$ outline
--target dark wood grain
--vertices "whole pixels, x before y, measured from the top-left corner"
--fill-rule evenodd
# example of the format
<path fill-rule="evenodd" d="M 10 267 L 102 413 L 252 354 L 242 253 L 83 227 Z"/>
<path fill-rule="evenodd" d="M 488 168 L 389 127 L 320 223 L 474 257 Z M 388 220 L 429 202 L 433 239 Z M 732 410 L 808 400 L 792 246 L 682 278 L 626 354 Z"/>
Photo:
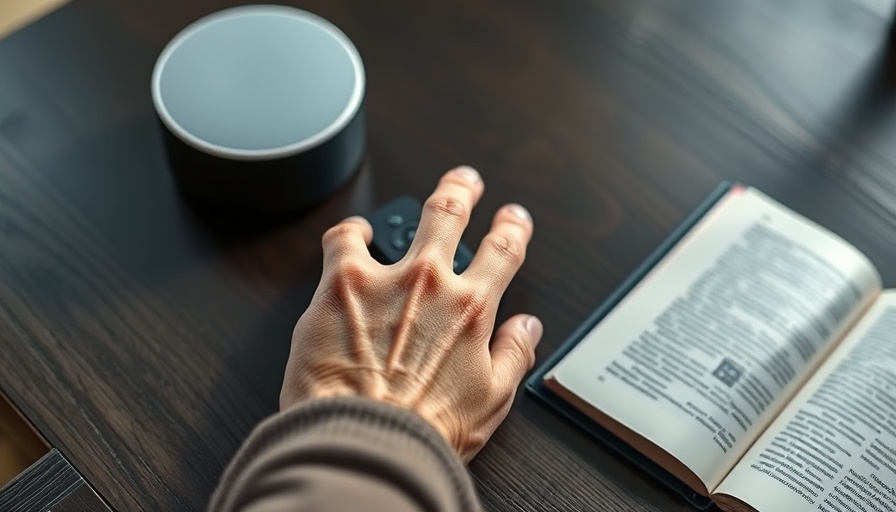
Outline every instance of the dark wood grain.
<path fill-rule="evenodd" d="M 42 511 L 69 512 L 94 511 L 101 512 L 110 510 L 90 486 L 57 449 L 52 449 L 15 479 L 0 489 L 0 510 L 7 512 L 25 512 Z"/>
<path fill-rule="evenodd" d="M 481 169 L 488 189 L 464 239 L 475 248 L 498 205 L 515 200 L 529 207 L 538 225 L 526 264 L 504 298 L 504 315 L 526 310 L 541 315 L 547 330 L 537 354 L 546 356 L 721 179 L 743 180 L 846 237 L 877 263 L 886 285 L 896 285 L 896 267 L 892 263 L 896 236 L 896 67 L 890 42 L 890 6 L 878 0 L 460 0 L 431 2 L 342 0 L 289 2 L 328 17 L 354 40 L 368 69 L 368 159 L 360 173 L 334 196 L 306 213 L 271 226 L 237 230 L 197 215 L 180 199 L 166 166 L 149 96 L 149 78 L 155 57 L 177 31 L 203 14 L 237 3 L 224 0 L 174 1 L 78 0 L 0 43 L 0 386 L 113 507 L 122 510 L 197 510 L 203 507 L 224 465 L 255 423 L 274 411 L 292 326 L 309 301 L 320 273 L 319 236 L 334 222 L 403 194 L 425 197 L 442 171 L 461 162 Z M 471 467 L 485 505 L 492 510 L 687 510 L 687 505 L 523 395 L 508 420 Z"/>
<path fill-rule="evenodd" d="M 53 512 L 111 512 L 111 510 L 90 486 L 85 483 L 78 488 L 55 505 L 50 511 Z"/>

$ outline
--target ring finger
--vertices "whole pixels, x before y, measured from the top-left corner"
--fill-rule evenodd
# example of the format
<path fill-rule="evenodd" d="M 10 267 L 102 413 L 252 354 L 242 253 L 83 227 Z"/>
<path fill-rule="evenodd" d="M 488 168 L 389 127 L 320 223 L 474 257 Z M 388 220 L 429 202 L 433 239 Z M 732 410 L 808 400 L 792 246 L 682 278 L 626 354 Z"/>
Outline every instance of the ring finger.
<path fill-rule="evenodd" d="M 479 283 L 483 283 L 498 294 L 502 294 L 525 260 L 526 249 L 533 233 L 533 222 L 527 210 L 519 205 L 511 204 L 503 207 L 496 213 L 490 230 L 481 243 L 473 260 L 464 275 Z"/>

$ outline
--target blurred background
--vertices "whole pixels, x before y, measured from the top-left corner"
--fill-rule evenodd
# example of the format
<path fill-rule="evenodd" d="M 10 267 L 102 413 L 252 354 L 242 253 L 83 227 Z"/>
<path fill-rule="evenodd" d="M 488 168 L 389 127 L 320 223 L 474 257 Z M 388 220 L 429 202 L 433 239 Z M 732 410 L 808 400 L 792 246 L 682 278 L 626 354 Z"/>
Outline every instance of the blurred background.
<path fill-rule="evenodd" d="M 67 2 L 67 0 L 0 0 L 0 38 L 7 34 L 48 12 Z"/>
<path fill-rule="evenodd" d="M 0 395 L 0 488 L 6 483 L 40 457 L 46 450 L 36 436 L 6 401 Z M 0 38 L 10 33 L 65 3 L 68 0 L 0 0 Z"/>

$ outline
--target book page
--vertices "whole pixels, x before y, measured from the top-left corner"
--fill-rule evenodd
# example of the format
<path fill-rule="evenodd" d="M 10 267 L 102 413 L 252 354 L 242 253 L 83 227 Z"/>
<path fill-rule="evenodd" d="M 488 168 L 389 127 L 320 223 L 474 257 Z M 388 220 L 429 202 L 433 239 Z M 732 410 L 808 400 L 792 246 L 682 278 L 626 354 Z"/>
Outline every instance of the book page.
<path fill-rule="evenodd" d="M 546 384 L 579 407 L 582 401 L 598 411 L 589 413 L 599 422 L 608 416 L 614 434 L 623 425 L 681 462 L 706 486 L 702 491 L 664 462 L 668 456 L 647 454 L 706 496 L 714 489 L 862 309 L 880 292 L 880 278 L 868 260 L 843 240 L 754 190 L 739 188 L 726 195 L 676 247 L 546 376 Z"/>
<path fill-rule="evenodd" d="M 751 449 L 721 485 L 718 492 L 749 503 L 754 509 L 762 511 L 785 510 L 792 512 L 867 512 L 896 511 L 896 291 L 886 291 L 855 328 Z"/>

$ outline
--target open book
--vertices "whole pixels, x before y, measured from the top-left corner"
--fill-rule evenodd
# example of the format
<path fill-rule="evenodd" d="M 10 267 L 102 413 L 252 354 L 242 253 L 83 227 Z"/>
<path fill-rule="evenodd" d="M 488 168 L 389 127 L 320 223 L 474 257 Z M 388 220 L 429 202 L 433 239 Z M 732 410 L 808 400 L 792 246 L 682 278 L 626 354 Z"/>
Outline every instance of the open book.
<path fill-rule="evenodd" d="M 842 239 L 751 188 L 731 186 L 691 224 L 607 306 L 529 381 L 529 388 L 587 427 L 589 422 L 664 476 L 672 476 L 693 492 L 693 502 L 702 507 L 715 502 L 724 510 L 789 511 L 896 511 L 896 291 L 884 291 L 877 271 L 865 256 Z"/>

